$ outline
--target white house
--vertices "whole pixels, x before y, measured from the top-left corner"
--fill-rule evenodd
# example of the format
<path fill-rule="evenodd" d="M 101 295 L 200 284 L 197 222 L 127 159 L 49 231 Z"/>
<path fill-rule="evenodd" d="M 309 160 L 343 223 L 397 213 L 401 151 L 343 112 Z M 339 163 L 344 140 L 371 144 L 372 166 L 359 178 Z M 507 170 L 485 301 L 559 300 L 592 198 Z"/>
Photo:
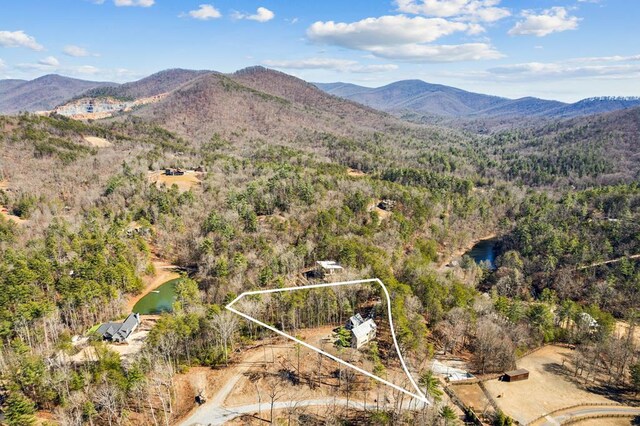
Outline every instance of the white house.
<path fill-rule="evenodd" d="M 357 313 L 348 320 L 345 326 L 346 330 L 351 330 L 365 322 L 365 321 L 359 313 Z"/>
<path fill-rule="evenodd" d="M 344 268 L 335 261 L 329 260 L 324 260 L 322 261 L 316 261 L 318 274 L 322 277 L 326 275 L 332 275 L 335 273 L 341 272 Z"/>
<path fill-rule="evenodd" d="M 374 319 L 368 319 L 355 327 L 351 329 L 351 341 L 352 347 L 358 349 L 372 340 L 375 339 L 376 335 L 377 326 L 373 320 Z"/>

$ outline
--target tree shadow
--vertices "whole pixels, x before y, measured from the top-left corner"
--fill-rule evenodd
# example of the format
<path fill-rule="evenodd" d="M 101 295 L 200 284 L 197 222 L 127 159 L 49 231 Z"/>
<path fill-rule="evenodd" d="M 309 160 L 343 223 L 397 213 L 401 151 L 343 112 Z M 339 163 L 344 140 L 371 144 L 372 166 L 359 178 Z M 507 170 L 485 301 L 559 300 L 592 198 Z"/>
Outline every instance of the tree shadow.
<path fill-rule="evenodd" d="M 626 390 L 618 386 L 609 384 L 597 383 L 586 383 L 582 377 L 576 375 L 567 367 L 557 363 L 548 363 L 542 365 L 544 371 L 556 375 L 561 376 L 579 388 L 588 392 L 605 397 L 613 401 L 620 403 L 628 403 L 629 401 L 625 394 L 626 394 Z"/>

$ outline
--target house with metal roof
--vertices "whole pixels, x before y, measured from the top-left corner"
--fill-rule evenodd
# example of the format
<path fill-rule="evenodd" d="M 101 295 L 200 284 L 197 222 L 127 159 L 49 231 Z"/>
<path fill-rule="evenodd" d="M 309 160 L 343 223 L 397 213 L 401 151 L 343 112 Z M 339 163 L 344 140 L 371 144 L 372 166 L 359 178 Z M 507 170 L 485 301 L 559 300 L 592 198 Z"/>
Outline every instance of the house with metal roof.
<path fill-rule="evenodd" d="M 320 277 L 323 277 L 327 275 L 332 275 L 341 272 L 344 268 L 335 261 L 329 260 L 322 260 L 316 262 L 317 268 L 317 272 Z"/>
<path fill-rule="evenodd" d="M 351 330 L 365 322 L 365 321 L 362 316 L 358 313 L 351 317 L 350 317 L 348 321 L 346 322 L 345 327 L 347 330 Z"/>
<path fill-rule="evenodd" d="M 376 337 L 377 326 L 373 319 L 368 319 L 363 322 L 355 327 L 351 329 L 351 341 L 352 347 L 358 349 L 372 340 Z"/>
<path fill-rule="evenodd" d="M 102 324 L 96 331 L 96 334 L 104 340 L 110 341 L 116 343 L 122 343 L 126 341 L 139 325 L 141 321 L 139 313 L 132 313 L 122 323 L 110 322 Z"/>

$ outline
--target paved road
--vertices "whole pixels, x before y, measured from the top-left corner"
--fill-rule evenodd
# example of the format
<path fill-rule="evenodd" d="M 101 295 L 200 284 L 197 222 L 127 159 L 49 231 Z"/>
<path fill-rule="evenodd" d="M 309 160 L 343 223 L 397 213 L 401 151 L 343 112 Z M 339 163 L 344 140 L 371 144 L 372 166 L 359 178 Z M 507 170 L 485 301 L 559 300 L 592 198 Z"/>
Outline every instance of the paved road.
<path fill-rule="evenodd" d="M 258 413 L 260 407 L 262 417 L 268 417 L 270 408 L 270 402 L 263 402 L 259 407 L 258 403 L 234 407 L 224 407 L 209 405 L 204 405 L 197 410 L 188 418 L 181 423 L 182 426 L 209 425 L 221 425 L 228 421 L 245 414 Z M 323 398 L 300 401 L 278 401 L 274 403 L 274 409 L 284 409 L 292 407 L 327 406 L 334 405 L 345 406 L 347 403 L 346 399 Z M 349 406 L 363 409 L 365 404 L 355 401 L 349 401 Z M 366 408 L 376 408 L 369 404 Z"/>
<path fill-rule="evenodd" d="M 264 419 L 269 416 L 270 404 L 268 401 L 258 405 L 257 403 L 233 407 L 225 407 L 209 405 L 204 405 L 200 407 L 188 418 L 181 423 L 181 426 L 217 425 L 221 425 L 228 421 L 245 414 L 257 414 L 260 407 L 261 415 Z M 327 398 L 314 399 L 298 401 L 278 401 L 274 403 L 274 409 L 283 409 L 297 407 L 324 406 L 346 406 L 347 399 L 327 397 Z M 349 400 L 348 407 L 360 410 L 369 409 L 371 410 L 376 408 L 375 404 L 365 404 L 359 401 Z M 402 406 L 407 409 L 416 409 L 420 405 L 425 403 L 406 401 Z"/>
<path fill-rule="evenodd" d="M 613 417 L 620 415 L 640 416 L 640 408 L 636 407 L 618 406 L 584 406 L 582 407 L 577 407 L 562 411 L 557 412 L 551 415 L 547 416 L 542 421 L 534 423 L 546 426 L 555 426 L 560 425 L 570 420 L 577 418 L 596 415 L 610 415 Z"/>

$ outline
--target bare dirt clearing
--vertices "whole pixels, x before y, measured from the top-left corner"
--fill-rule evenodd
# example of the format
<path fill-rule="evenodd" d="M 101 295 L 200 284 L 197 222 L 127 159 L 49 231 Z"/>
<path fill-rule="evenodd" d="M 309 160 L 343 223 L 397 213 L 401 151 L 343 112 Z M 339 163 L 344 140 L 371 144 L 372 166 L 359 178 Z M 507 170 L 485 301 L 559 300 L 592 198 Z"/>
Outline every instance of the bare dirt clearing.
<path fill-rule="evenodd" d="M 356 169 L 351 169 L 351 168 L 347 170 L 347 175 L 353 177 L 363 177 L 368 175 L 364 172 Z"/>
<path fill-rule="evenodd" d="M 529 379 L 518 382 L 503 382 L 496 379 L 487 381 L 483 384 L 496 401 L 500 409 L 522 424 L 526 424 L 543 415 L 552 411 L 578 404 L 589 403 L 597 404 L 615 402 L 602 396 L 584 390 L 564 374 L 563 360 L 572 356 L 572 349 L 556 346 L 546 346 L 518 361 L 518 368 L 524 368 L 530 371 Z"/>
<path fill-rule="evenodd" d="M 472 384 L 459 384 L 450 386 L 449 389 L 453 391 L 465 404 L 473 409 L 476 413 L 480 414 L 486 411 L 491 413 L 493 409 L 489 401 L 477 382 Z"/>
<path fill-rule="evenodd" d="M 156 171 L 152 172 L 149 172 L 148 177 L 149 182 L 155 183 L 159 188 L 163 185 L 170 187 L 175 184 L 180 192 L 184 192 L 188 191 L 196 186 L 201 184 L 202 173 L 193 171 L 186 171 L 184 175 L 177 176 L 173 175 L 167 175 L 162 171 Z"/>
<path fill-rule="evenodd" d="M 110 147 L 114 144 L 103 138 L 92 136 L 83 136 L 84 141 L 86 142 L 93 147 L 101 148 L 105 148 Z"/>
<path fill-rule="evenodd" d="M 21 225 L 27 223 L 28 221 L 12 214 L 4 207 L 0 205 L 0 215 L 2 216 L 6 219 L 10 220 L 19 225 Z"/>
<path fill-rule="evenodd" d="M 368 211 L 372 211 L 376 213 L 379 217 L 381 219 L 386 219 L 390 217 L 392 213 L 379 207 L 379 202 L 381 201 L 375 201 L 368 206 Z"/>

